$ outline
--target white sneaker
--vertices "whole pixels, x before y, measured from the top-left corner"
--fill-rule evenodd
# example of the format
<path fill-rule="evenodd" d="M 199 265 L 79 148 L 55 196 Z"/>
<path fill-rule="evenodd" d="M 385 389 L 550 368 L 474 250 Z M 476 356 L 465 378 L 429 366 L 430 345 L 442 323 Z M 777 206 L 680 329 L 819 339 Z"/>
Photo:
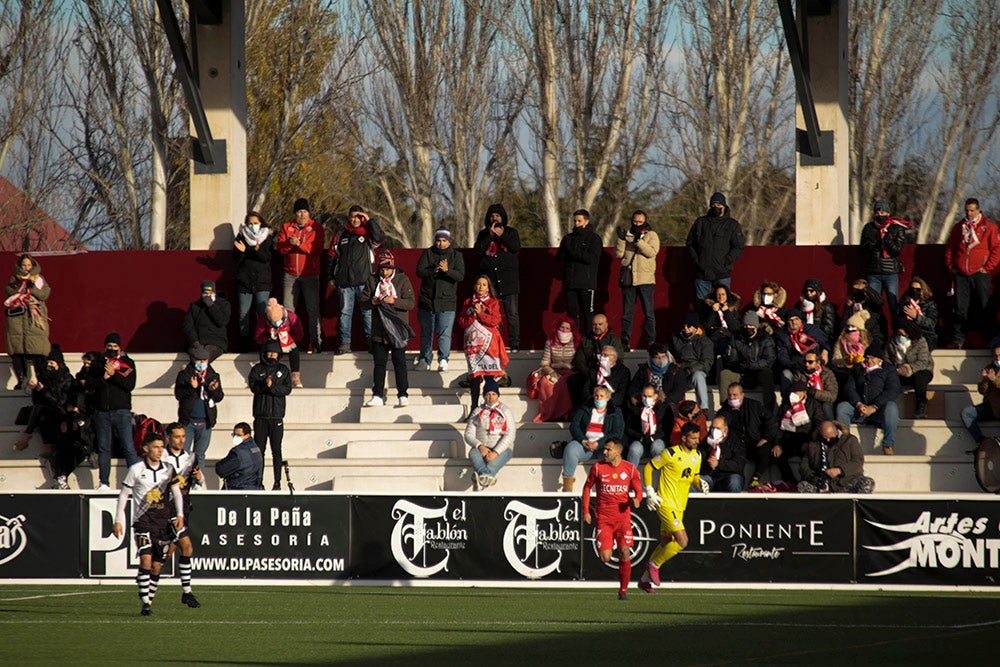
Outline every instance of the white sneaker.
<path fill-rule="evenodd" d="M 473 491 L 477 492 L 481 490 L 481 479 L 479 474 L 473 471 L 471 475 L 472 480 L 473 484 Z"/>
<path fill-rule="evenodd" d="M 438 366 L 437 370 L 440 372 L 444 372 L 448 370 L 448 361 L 443 359 L 438 361 Z"/>
<path fill-rule="evenodd" d="M 98 488 L 97 487 L 97 491 L 110 491 L 111 487 L 107 484 L 100 484 Z"/>
<path fill-rule="evenodd" d="M 413 365 L 416 370 L 429 370 L 430 364 L 419 356 L 414 359 Z"/>
<path fill-rule="evenodd" d="M 494 476 L 487 474 L 483 476 L 485 477 L 484 484 L 485 487 L 490 487 L 496 484 L 497 478 Z"/>
<path fill-rule="evenodd" d="M 53 488 L 60 490 L 66 490 L 70 488 L 68 484 L 66 476 L 58 476 L 55 481 Z"/>
<path fill-rule="evenodd" d="M 383 399 L 379 396 L 374 396 L 368 400 L 363 406 L 368 407 L 382 406 L 385 404 Z"/>
<path fill-rule="evenodd" d="M 398 407 L 404 407 L 408 406 L 408 397 L 406 396 L 401 396 L 399 397 L 398 398 Z"/>

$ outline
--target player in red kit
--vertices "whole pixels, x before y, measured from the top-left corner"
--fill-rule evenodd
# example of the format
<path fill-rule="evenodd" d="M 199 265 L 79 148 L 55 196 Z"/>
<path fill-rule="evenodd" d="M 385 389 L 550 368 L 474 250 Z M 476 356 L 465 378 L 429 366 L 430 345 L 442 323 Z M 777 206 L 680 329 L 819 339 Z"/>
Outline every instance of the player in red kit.
<path fill-rule="evenodd" d="M 627 591 L 631 574 L 631 549 L 633 542 L 631 519 L 631 506 L 638 508 L 643 496 L 641 475 L 634 465 L 622 459 L 623 447 L 620 439 L 608 438 L 604 448 L 604 461 L 592 465 L 582 492 L 583 518 L 587 524 L 592 523 L 590 508 L 590 495 L 592 487 L 596 486 L 596 514 L 595 537 L 601 562 L 610 562 L 614 545 L 618 544 L 619 556 L 619 573 L 620 587 L 618 596 L 621 601 L 627 599 Z"/>

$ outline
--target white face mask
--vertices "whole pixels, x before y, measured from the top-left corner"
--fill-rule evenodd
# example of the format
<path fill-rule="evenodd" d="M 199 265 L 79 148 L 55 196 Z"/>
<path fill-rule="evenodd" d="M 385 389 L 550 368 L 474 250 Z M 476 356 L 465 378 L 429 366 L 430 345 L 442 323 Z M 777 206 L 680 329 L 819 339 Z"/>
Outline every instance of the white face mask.
<path fill-rule="evenodd" d="M 573 337 L 572 332 L 564 331 L 557 331 L 557 338 L 560 343 L 565 344 L 569 343 Z"/>
<path fill-rule="evenodd" d="M 713 446 L 718 444 L 723 440 L 724 434 L 722 430 L 718 428 L 712 428 L 708 437 L 707 442 Z"/>
<path fill-rule="evenodd" d="M 762 297 L 762 301 L 764 305 L 770 305 L 773 303 L 774 297 L 772 294 L 764 294 Z"/>
<path fill-rule="evenodd" d="M 260 225 L 256 224 L 252 224 L 248 226 L 250 230 L 254 235 L 258 233 L 260 229 Z"/>
<path fill-rule="evenodd" d="M 792 392 L 789 396 L 789 400 L 792 405 L 799 403 L 802 399 L 798 393 L 797 393 Z"/>
<path fill-rule="evenodd" d="M 656 401 L 655 397 L 644 396 L 642 399 L 643 405 L 650 408 L 654 406 Z"/>
<path fill-rule="evenodd" d="M 240 436 L 233 436 L 232 439 L 234 445 L 238 445 L 242 443 L 244 439 Z"/>
<path fill-rule="evenodd" d="M 742 399 L 729 399 L 728 402 L 729 406 L 735 409 L 737 409 L 741 406 L 742 402 Z"/>

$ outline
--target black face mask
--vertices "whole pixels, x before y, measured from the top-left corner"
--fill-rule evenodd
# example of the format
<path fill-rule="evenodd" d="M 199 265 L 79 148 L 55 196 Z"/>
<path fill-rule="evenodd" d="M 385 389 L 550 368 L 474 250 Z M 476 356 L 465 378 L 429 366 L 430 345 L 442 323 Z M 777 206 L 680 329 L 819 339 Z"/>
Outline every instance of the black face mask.
<path fill-rule="evenodd" d="M 119 357 L 120 353 L 120 351 L 106 350 L 105 349 L 105 354 L 106 358 L 110 359 L 114 359 Z"/>
<path fill-rule="evenodd" d="M 835 444 L 838 440 L 839 439 L 835 437 L 833 438 L 826 438 L 822 439 L 827 446 L 831 446 Z"/>
<path fill-rule="evenodd" d="M 265 357 L 264 362 L 268 365 L 272 365 L 272 366 L 277 364 L 279 360 L 277 358 Z"/>
<path fill-rule="evenodd" d="M 876 222 L 880 224 L 883 224 L 888 220 L 889 216 L 887 215 L 876 215 L 875 218 Z"/>
<path fill-rule="evenodd" d="M 752 338 L 756 335 L 757 331 L 756 327 L 744 327 L 743 331 L 748 338 Z"/>
<path fill-rule="evenodd" d="M 920 299 L 921 297 L 922 289 L 918 287 L 919 288 L 911 288 L 911 290 L 912 294 L 915 299 Z"/>
<path fill-rule="evenodd" d="M 865 291 L 861 290 L 856 290 L 853 295 L 853 300 L 857 303 L 861 303 L 866 299 L 866 295 Z"/>
<path fill-rule="evenodd" d="M 707 214 L 709 218 L 720 217 L 721 213 L 720 210 L 713 206 L 711 207 L 710 207 Z"/>

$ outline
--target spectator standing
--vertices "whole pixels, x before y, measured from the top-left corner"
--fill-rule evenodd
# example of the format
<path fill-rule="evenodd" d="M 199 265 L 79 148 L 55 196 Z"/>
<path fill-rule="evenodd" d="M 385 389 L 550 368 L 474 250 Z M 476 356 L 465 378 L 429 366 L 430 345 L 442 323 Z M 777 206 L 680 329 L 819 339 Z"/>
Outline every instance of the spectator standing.
<path fill-rule="evenodd" d="M 912 323 L 900 322 L 896 327 L 896 333 L 885 347 L 886 359 L 898 372 L 901 385 L 914 387 L 915 399 L 914 418 L 921 419 L 926 417 L 926 409 L 928 401 L 927 390 L 933 376 L 934 363 L 930 351 L 919 327 Z"/>
<path fill-rule="evenodd" d="M 638 393 L 632 394 L 627 404 L 625 419 L 625 430 L 626 440 L 629 444 L 626 457 L 629 462 L 637 466 L 642 457 L 655 457 L 665 448 L 669 430 L 673 425 L 673 413 L 670 405 L 666 400 L 666 396 L 652 385 L 646 384 Z"/>
<path fill-rule="evenodd" d="M 647 350 L 649 357 L 646 362 L 638 366 L 632 377 L 629 389 L 629 395 L 633 396 L 640 393 L 645 385 L 652 385 L 657 392 L 663 392 L 665 399 L 670 406 L 675 406 L 684 399 L 688 386 L 687 374 L 681 366 L 675 360 L 664 344 L 654 343 Z"/>
<path fill-rule="evenodd" d="M 594 301 L 600 257 L 603 249 L 601 238 L 591 229 L 590 214 L 586 209 L 579 209 L 573 213 L 573 230 L 563 238 L 557 252 L 556 259 L 563 264 L 563 291 L 567 306 L 567 314 L 575 320 L 580 331 L 589 331 L 594 313 Z"/>
<path fill-rule="evenodd" d="M 563 453 L 563 465 L 562 492 L 572 492 L 574 488 L 576 467 L 582 462 L 601 457 L 605 443 L 609 439 L 621 440 L 624 434 L 624 422 L 622 411 L 610 403 L 611 393 L 607 387 L 600 385 L 593 388 L 592 400 L 577 410 L 570 424 L 570 432 L 572 439 L 565 447 Z"/>
<path fill-rule="evenodd" d="M 308 201 L 302 197 L 294 202 L 294 219 L 283 224 L 278 233 L 276 248 L 283 257 L 283 304 L 289 311 L 296 312 L 296 300 L 303 300 L 308 320 L 308 330 L 311 348 L 309 352 L 320 353 L 322 339 L 320 315 L 320 295 L 319 282 L 321 258 L 325 244 L 325 229 L 311 218 Z"/>
<path fill-rule="evenodd" d="M 753 311 L 746 311 L 743 317 L 743 325 L 738 333 L 733 336 L 725 355 L 719 381 L 720 400 L 728 399 L 728 387 L 735 382 L 752 389 L 759 388 L 762 393 L 763 404 L 769 411 L 773 411 L 775 407 L 773 368 L 776 358 L 774 339 L 760 331 L 758 314 Z"/>
<path fill-rule="evenodd" d="M 433 246 L 422 253 L 417 263 L 416 274 L 421 281 L 418 303 L 418 319 L 420 326 L 420 352 L 413 363 L 419 370 L 429 370 L 432 358 L 434 338 L 436 333 L 438 345 L 438 371 L 444 372 L 448 369 L 457 305 L 457 287 L 465 275 L 464 260 L 460 251 L 452 246 L 450 230 L 441 226 L 435 233 Z"/>
<path fill-rule="evenodd" d="M 743 231 L 738 221 L 732 218 L 724 195 L 720 192 L 712 193 L 708 210 L 705 215 L 697 218 L 689 232 L 686 242 L 687 252 L 695 268 L 695 303 L 699 306 L 709 295 L 713 286 L 720 285 L 731 287 L 731 278 L 735 262 L 743 252 L 745 243 Z"/>
<path fill-rule="evenodd" d="M 335 353 L 343 354 L 351 351 L 353 317 L 356 303 L 361 312 L 367 344 L 371 349 L 372 311 L 361 306 L 361 294 L 369 278 L 373 275 L 374 253 L 384 242 L 385 235 L 379 224 L 367 215 L 362 206 L 354 205 L 349 208 L 347 223 L 332 239 L 328 252 L 327 276 L 337 290 L 340 301 L 339 328 L 340 344 Z"/>
<path fill-rule="evenodd" d="M 920 328 L 930 351 L 936 349 L 938 341 L 937 327 L 939 314 L 938 304 L 935 302 L 933 293 L 927 282 L 915 275 L 910 282 L 909 288 L 903 293 L 902 298 L 896 313 L 896 317 L 906 322 L 914 324 Z"/>
<path fill-rule="evenodd" d="M 710 435 L 699 447 L 702 455 L 701 477 L 708 485 L 711 492 L 739 493 L 743 491 L 744 483 L 744 470 L 746 462 L 746 447 L 738 435 L 730 431 L 726 417 L 719 415 L 712 420 Z"/>
<path fill-rule="evenodd" d="M 906 243 L 908 233 L 913 227 L 912 223 L 890 215 L 888 201 L 879 199 L 874 206 L 874 219 L 865 224 L 861 232 L 860 249 L 868 283 L 874 291 L 881 296 L 883 292 L 891 314 L 897 310 L 899 290 L 898 276 L 905 269 L 900 258 Z"/>
<path fill-rule="evenodd" d="M 632 326 L 636 299 L 638 295 L 644 318 L 642 347 L 646 348 L 656 341 L 656 326 L 654 300 L 656 269 L 656 260 L 660 247 L 659 237 L 648 223 L 646 213 L 640 209 L 632 213 L 631 226 L 627 228 L 621 227 L 616 230 L 618 238 L 615 245 L 615 257 L 621 259 L 620 285 L 622 296 L 622 315 L 621 338 L 626 352 L 631 350 Z"/>
<path fill-rule="evenodd" d="M 113 443 L 118 445 L 124 454 L 128 468 L 132 467 L 138 460 L 133 440 L 131 395 L 136 385 L 137 374 L 134 361 L 123 351 L 121 337 L 119 333 L 108 333 L 104 340 L 105 354 L 104 364 L 96 361 L 90 365 L 86 388 L 93 391 L 94 414 L 93 419 L 98 449 L 100 490 L 110 490 L 110 477 Z"/>
<path fill-rule="evenodd" d="M 894 455 L 894 439 L 898 424 L 899 412 L 896 401 L 901 391 L 899 376 L 895 368 L 885 361 L 886 357 L 880 344 L 874 342 L 865 352 L 864 365 L 856 364 L 852 370 L 852 375 L 845 387 L 844 394 L 846 400 L 839 403 L 836 409 L 837 421 L 844 424 L 857 423 L 873 424 L 882 428 L 885 433 L 882 442 L 883 454 Z"/>
<path fill-rule="evenodd" d="M 373 396 L 365 405 L 371 407 L 385 404 L 385 380 L 388 361 L 391 356 L 397 393 L 398 407 L 405 407 L 408 403 L 408 379 L 405 352 L 407 342 L 399 339 L 394 332 L 395 325 L 405 324 L 407 314 L 416 304 L 413 288 L 408 276 L 397 267 L 393 254 L 387 248 L 379 252 L 377 276 L 370 276 L 362 293 L 362 308 L 372 311 L 372 351 L 374 363 L 373 378 Z"/>
<path fill-rule="evenodd" d="M 227 329 L 231 314 L 231 306 L 222 294 L 217 293 L 216 284 L 210 280 L 205 280 L 201 282 L 201 296 L 189 306 L 183 321 L 183 331 L 186 343 L 186 349 L 190 350 L 195 347 L 204 347 L 210 355 L 208 360 L 213 361 L 227 350 Z"/>
<path fill-rule="evenodd" d="M 807 450 L 800 463 L 800 474 L 801 480 L 798 484 L 798 493 L 835 492 L 869 494 L 873 492 L 875 484 L 873 479 L 864 475 L 864 455 L 858 439 L 851 434 L 848 426 L 839 422 L 827 421 L 821 424 L 817 440 L 808 444 Z"/>
<path fill-rule="evenodd" d="M 519 305 L 520 282 L 519 277 L 519 261 L 518 254 L 521 248 L 521 243 L 517 229 L 509 225 L 508 215 L 502 204 L 497 203 L 490 206 L 487 210 L 484 222 L 484 228 L 479 233 L 474 244 L 474 250 L 480 257 L 479 269 L 480 273 L 490 278 L 504 307 L 506 313 L 508 337 L 507 344 L 512 351 L 518 351 L 520 343 Z"/>
<path fill-rule="evenodd" d="M 954 274 L 954 290 L 955 296 L 953 322 L 953 339 L 948 348 L 953 349 L 962 349 L 969 328 L 983 330 L 987 325 L 985 311 L 992 287 L 992 274 L 1000 263 L 1000 234 L 995 223 L 987 219 L 980 209 L 978 199 L 970 198 L 965 201 L 965 218 L 957 223 L 952 230 L 945 248 L 945 261 L 949 271 Z M 978 307 L 977 319 L 969 318 L 971 306 Z"/>
<path fill-rule="evenodd" d="M 991 421 L 1000 419 L 1000 344 L 992 344 L 992 362 L 982 369 L 978 387 L 979 394 L 983 396 L 983 400 L 979 405 L 969 406 L 963 409 L 961 413 L 961 418 L 971 436 L 977 444 L 981 444 L 985 437 L 978 422 L 983 421 Z"/>
<path fill-rule="evenodd" d="M 223 482 L 223 489 L 228 490 L 263 490 L 263 454 L 250 434 L 250 426 L 243 421 L 234 427 L 232 434 L 233 445 L 226 457 L 216 463 L 215 470 L 217 475 Z"/>
<path fill-rule="evenodd" d="M 184 450 L 193 453 L 199 462 L 204 462 L 211 439 L 212 430 L 217 420 L 217 404 L 223 400 L 224 394 L 219 374 L 211 367 L 209 359 L 210 354 L 203 346 L 195 345 L 190 352 L 190 361 L 177 375 L 174 388 L 175 398 L 178 402 L 178 422 L 185 431 Z"/>
<path fill-rule="evenodd" d="M 671 337 L 671 345 L 672 353 L 678 364 L 684 370 L 687 377 L 689 387 L 693 388 L 700 405 L 704 408 L 708 407 L 707 375 L 714 364 L 715 356 L 713 343 L 702 333 L 699 316 L 693 312 L 689 312 L 685 316 L 681 332 Z"/>
<path fill-rule="evenodd" d="M 291 372 L 291 384 L 293 388 L 301 388 L 300 361 L 299 345 L 305 336 L 301 322 L 295 314 L 278 303 L 276 299 L 270 298 L 265 308 L 264 316 L 258 320 L 255 335 L 255 340 L 258 344 L 263 345 L 271 341 L 276 341 L 280 348 L 280 352 L 288 355 Z"/>
<path fill-rule="evenodd" d="M 22 254 L 18 258 L 14 271 L 5 288 L 5 303 L 7 352 L 11 356 L 18 389 L 22 388 L 30 374 L 40 375 L 51 348 L 49 340 L 49 324 L 46 302 L 52 289 L 41 274 L 40 264 L 29 254 Z"/>
<path fill-rule="evenodd" d="M 253 366 L 248 375 L 248 384 L 253 396 L 253 411 L 254 435 L 256 442 L 252 447 L 257 449 L 263 466 L 263 457 L 269 441 L 271 445 L 274 476 L 273 490 L 280 490 L 280 485 L 282 462 L 283 421 L 286 409 L 286 397 L 291 393 L 292 387 L 289 368 L 280 362 L 280 344 L 272 340 L 264 344 L 261 354 L 261 361 Z M 263 478 L 261 472 L 257 479 L 257 486 L 236 488 L 262 488 Z M 249 428 L 245 428 L 240 436 L 240 443 L 249 436 Z M 245 463 L 247 456 L 241 455 L 241 461 Z M 233 432 L 234 440 L 238 434 Z M 235 446 L 241 444 L 234 441 Z"/>
<path fill-rule="evenodd" d="M 233 256 L 237 265 L 236 275 L 239 315 L 239 333 L 241 340 L 241 352 L 247 352 L 251 349 L 250 345 L 254 323 L 251 317 L 251 309 L 258 318 L 263 317 L 265 306 L 271 295 L 272 281 L 271 259 L 274 248 L 274 238 L 272 232 L 262 215 L 256 211 L 249 211 L 239 229 L 233 245 Z"/>
<path fill-rule="evenodd" d="M 479 491 L 494 485 L 499 471 L 513 456 L 513 450 L 516 438 L 516 421 L 509 407 L 500 402 L 499 388 L 495 379 L 490 377 L 484 381 L 483 404 L 473 411 L 467 422 L 464 436 L 466 444 L 470 446 L 469 459 L 475 473 L 473 477 L 474 490 Z"/>
<path fill-rule="evenodd" d="M 504 375 L 509 359 L 499 328 L 503 318 L 502 308 L 490 279 L 484 275 L 480 275 L 474 285 L 474 294 L 465 300 L 458 317 L 458 325 L 463 331 L 464 348 L 468 367 L 468 376 L 471 393 L 471 410 L 475 410 L 479 403 L 481 381 L 489 377 L 498 378 Z"/>
<path fill-rule="evenodd" d="M 809 325 L 818 325 L 829 341 L 835 340 L 839 332 L 837 307 L 828 300 L 820 280 L 810 278 L 804 282 L 797 308 L 803 315 L 803 323 Z"/>
<path fill-rule="evenodd" d="M 543 352 L 540 367 L 537 371 L 537 395 L 539 410 L 534 422 L 558 421 L 566 418 L 574 407 L 566 379 L 572 375 L 572 366 L 573 358 L 580 344 L 580 337 L 573 319 L 567 316 L 560 320 L 546 342 Z"/>

